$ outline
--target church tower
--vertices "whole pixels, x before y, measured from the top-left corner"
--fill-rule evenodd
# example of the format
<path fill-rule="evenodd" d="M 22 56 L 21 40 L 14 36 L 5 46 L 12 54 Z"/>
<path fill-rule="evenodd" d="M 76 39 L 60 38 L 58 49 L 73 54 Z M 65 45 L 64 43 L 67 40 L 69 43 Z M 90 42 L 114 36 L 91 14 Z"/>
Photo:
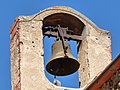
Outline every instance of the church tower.
<path fill-rule="evenodd" d="M 43 26 L 50 25 L 54 26 L 59 24 L 59 25 L 70 28 L 72 30 L 73 34 L 70 35 L 70 39 L 75 39 L 77 42 L 77 47 L 78 61 L 80 64 L 78 71 L 81 84 L 80 88 L 76 89 L 77 90 L 82 90 L 101 73 L 111 61 L 111 37 L 109 31 L 103 30 L 98 27 L 91 21 L 85 16 L 79 12 L 69 7 L 63 6 L 55 6 L 46 9 L 34 15 L 30 16 L 20 16 L 16 18 L 14 23 L 11 28 L 10 35 L 10 40 L 11 64 L 11 68 L 12 86 L 12 90 L 76 90 L 73 88 L 68 88 L 57 86 L 50 82 L 46 77 L 44 73 L 44 53 L 43 36 L 47 34 L 50 34 L 49 32 L 44 32 L 43 30 Z M 53 31 L 50 35 L 54 35 Z"/>

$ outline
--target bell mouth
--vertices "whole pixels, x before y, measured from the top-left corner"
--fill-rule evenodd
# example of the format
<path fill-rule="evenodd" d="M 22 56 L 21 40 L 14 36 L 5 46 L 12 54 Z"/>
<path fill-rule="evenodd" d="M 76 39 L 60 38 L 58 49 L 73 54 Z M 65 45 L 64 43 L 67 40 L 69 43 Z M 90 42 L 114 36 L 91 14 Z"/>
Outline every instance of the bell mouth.
<path fill-rule="evenodd" d="M 79 63 L 76 59 L 67 57 L 60 57 L 62 58 L 57 58 L 53 60 L 49 60 L 51 61 L 47 63 L 46 68 L 46 69 L 50 74 L 58 76 L 63 76 L 71 74 L 75 72 L 79 69 L 80 64 Z"/>

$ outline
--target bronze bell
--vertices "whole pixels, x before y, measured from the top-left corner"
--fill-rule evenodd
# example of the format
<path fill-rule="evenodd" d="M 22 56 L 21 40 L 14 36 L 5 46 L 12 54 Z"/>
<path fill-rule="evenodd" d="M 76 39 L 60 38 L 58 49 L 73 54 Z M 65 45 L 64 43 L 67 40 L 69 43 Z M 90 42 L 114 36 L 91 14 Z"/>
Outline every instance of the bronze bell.
<path fill-rule="evenodd" d="M 62 42 L 60 39 L 59 41 L 55 41 L 53 45 L 52 46 L 52 57 L 51 58 L 48 62 L 46 66 L 46 70 L 51 74 L 52 74 L 56 76 L 63 76 L 71 74 L 77 71 L 80 65 L 76 58 L 73 57 L 71 53 L 70 46 L 69 42 L 68 44 L 67 41 L 64 41 L 64 45 L 65 45 L 67 53 L 66 51 L 67 58 L 66 56 L 65 56 L 62 44 Z"/>

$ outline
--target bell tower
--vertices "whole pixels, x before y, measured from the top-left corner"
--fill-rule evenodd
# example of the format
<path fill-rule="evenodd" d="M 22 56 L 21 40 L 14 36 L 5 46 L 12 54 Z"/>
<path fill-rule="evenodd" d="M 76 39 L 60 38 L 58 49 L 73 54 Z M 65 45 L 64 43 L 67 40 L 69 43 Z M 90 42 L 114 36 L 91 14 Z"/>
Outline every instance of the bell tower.
<path fill-rule="evenodd" d="M 54 53 L 47 65 L 46 68 L 48 72 L 53 74 L 56 75 L 67 75 L 73 73 L 77 70 L 78 70 L 81 83 L 81 86 L 77 90 L 84 90 L 85 87 L 96 78 L 111 61 L 111 39 L 109 31 L 104 30 L 99 28 L 91 21 L 89 19 L 79 12 L 69 7 L 63 6 L 53 6 L 55 7 L 48 8 L 34 15 L 30 16 L 20 16 L 16 18 L 14 23 L 11 28 L 10 34 L 10 38 L 11 42 L 10 41 L 11 61 L 11 68 L 12 86 L 12 90 L 75 90 L 74 88 L 68 88 L 57 86 L 51 83 L 46 77 L 44 73 L 45 68 L 44 67 L 44 56 L 43 37 L 44 35 L 51 36 L 56 38 L 56 42 L 54 43 L 53 47 L 58 44 L 60 45 L 62 53 L 62 55 L 66 56 L 68 57 L 64 57 L 64 60 L 65 58 L 68 64 L 70 59 L 72 62 L 66 67 L 61 67 L 64 69 L 59 70 L 59 74 L 53 71 L 57 71 L 57 67 L 56 63 L 59 63 L 59 59 L 63 58 L 60 54 L 58 59 L 52 59 L 57 57 Z M 69 45 L 68 43 L 64 41 L 64 39 L 73 40 L 77 41 L 77 47 L 78 61 L 72 56 L 69 49 Z M 71 64 L 73 68 L 69 70 L 70 66 Z M 54 52 L 56 53 L 57 52 L 53 50 L 53 54 Z M 74 64 L 73 66 L 72 64 L 73 62 Z M 64 70 L 64 73 L 60 73 L 63 72 Z M 69 56 L 69 61 L 68 59 Z M 60 64 L 63 65 L 65 64 Z"/>

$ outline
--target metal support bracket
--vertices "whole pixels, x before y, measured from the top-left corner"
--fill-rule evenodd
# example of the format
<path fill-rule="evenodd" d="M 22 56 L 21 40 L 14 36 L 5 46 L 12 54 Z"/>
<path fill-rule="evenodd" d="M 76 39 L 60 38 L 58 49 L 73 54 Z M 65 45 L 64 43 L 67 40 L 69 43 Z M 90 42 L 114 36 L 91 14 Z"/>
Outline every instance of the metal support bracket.
<path fill-rule="evenodd" d="M 78 35 L 74 35 L 73 33 L 74 31 L 72 30 L 68 30 L 68 26 L 67 28 L 62 27 L 59 25 L 57 26 L 43 26 L 43 34 L 50 37 L 51 36 L 52 37 L 56 37 L 57 39 L 58 33 L 58 29 L 60 29 L 61 27 L 63 34 L 63 38 L 65 39 L 77 41 L 81 41 L 82 40 L 82 36 Z"/>
<path fill-rule="evenodd" d="M 51 26 L 43 27 L 43 34 L 48 36 L 49 38 L 51 36 L 56 37 L 56 40 L 61 40 L 62 42 L 62 43 L 63 48 L 64 52 L 66 58 L 67 56 L 66 52 L 67 54 L 67 48 L 64 43 L 64 38 L 70 40 L 81 41 L 82 40 L 81 36 L 76 35 L 72 35 L 73 33 L 73 31 L 72 30 L 68 30 L 68 26 L 67 28 L 64 28 L 59 25 L 55 27 Z"/>

